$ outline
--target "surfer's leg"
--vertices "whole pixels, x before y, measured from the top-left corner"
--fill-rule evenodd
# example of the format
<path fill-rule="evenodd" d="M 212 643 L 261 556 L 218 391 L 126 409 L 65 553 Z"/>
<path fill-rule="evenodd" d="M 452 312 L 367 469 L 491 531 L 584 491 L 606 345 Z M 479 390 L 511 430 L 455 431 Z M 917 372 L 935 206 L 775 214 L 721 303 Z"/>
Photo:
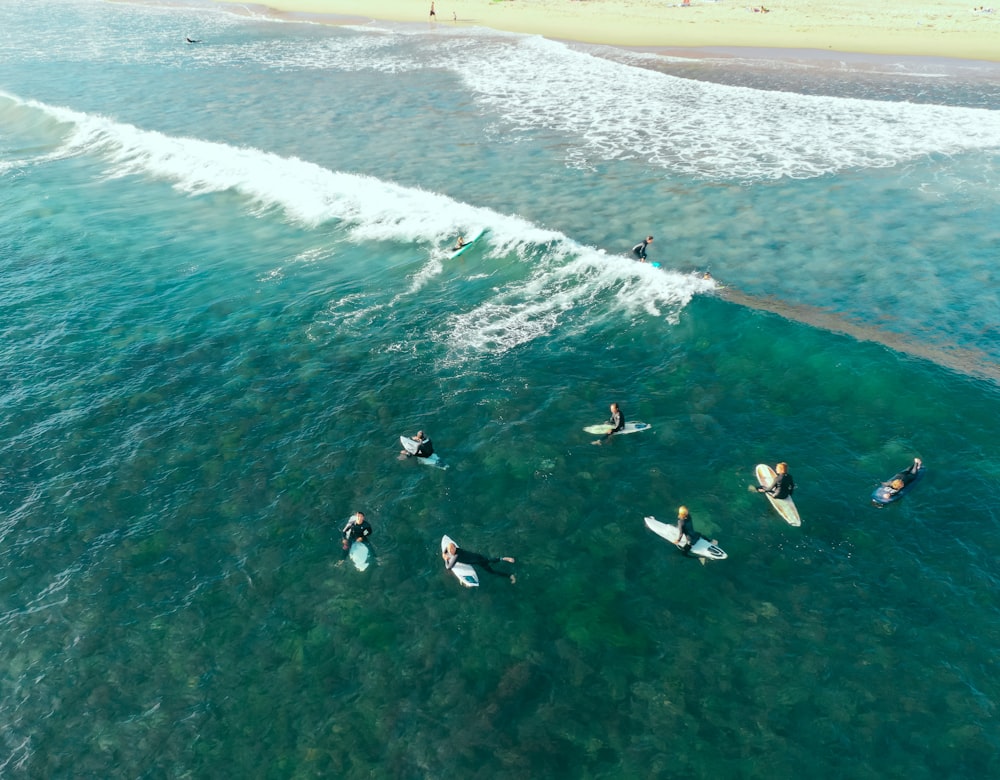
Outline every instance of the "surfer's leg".
<path fill-rule="evenodd" d="M 491 564 L 497 563 L 506 560 L 500 557 L 488 559 L 481 556 L 482 560 L 478 564 L 483 570 L 495 575 L 509 578 L 514 582 L 514 577 L 512 574 L 494 569 Z"/>
<path fill-rule="evenodd" d="M 492 568 L 491 564 L 494 563 L 499 562 L 499 558 L 488 559 L 484 558 L 479 565 L 483 570 L 495 575 L 507 577 L 506 573 L 498 571 Z"/>

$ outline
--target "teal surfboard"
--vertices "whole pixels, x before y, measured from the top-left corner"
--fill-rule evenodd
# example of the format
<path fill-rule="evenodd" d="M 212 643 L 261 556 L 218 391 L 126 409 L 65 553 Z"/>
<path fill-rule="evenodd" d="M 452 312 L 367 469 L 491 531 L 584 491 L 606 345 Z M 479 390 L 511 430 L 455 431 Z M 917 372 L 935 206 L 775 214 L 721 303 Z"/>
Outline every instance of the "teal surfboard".
<path fill-rule="evenodd" d="M 487 229 L 483 229 L 472 239 L 464 244 L 462 247 L 452 253 L 450 257 L 453 259 L 460 256 L 480 238 L 487 232 Z"/>

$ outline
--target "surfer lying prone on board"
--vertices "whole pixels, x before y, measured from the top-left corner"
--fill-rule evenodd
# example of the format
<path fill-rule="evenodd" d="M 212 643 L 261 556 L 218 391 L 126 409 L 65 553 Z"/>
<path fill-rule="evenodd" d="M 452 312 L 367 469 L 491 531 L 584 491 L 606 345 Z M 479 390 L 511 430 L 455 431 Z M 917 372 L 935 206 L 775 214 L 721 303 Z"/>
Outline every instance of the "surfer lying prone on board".
<path fill-rule="evenodd" d="M 895 496 L 905 487 L 916 479 L 919 471 L 922 467 L 922 462 L 920 458 L 915 458 L 912 464 L 895 478 L 888 482 L 882 482 L 881 484 L 888 489 L 886 492 L 887 497 Z"/>
<path fill-rule="evenodd" d="M 422 430 L 416 433 L 412 438 L 418 445 L 415 451 L 411 453 L 404 449 L 399 454 L 407 457 L 414 456 L 422 458 L 427 458 L 434 454 L 433 446 L 430 438 L 426 436 Z"/>
<path fill-rule="evenodd" d="M 777 464 L 775 468 L 776 478 L 773 484 L 770 488 L 765 488 L 759 485 L 756 489 L 758 493 L 767 493 L 776 499 L 785 499 L 791 497 L 795 488 L 794 480 L 788 471 L 787 463 L 782 462 Z"/>
<path fill-rule="evenodd" d="M 490 565 L 501 561 L 514 564 L 515 559 L 511 557 L 502 557 L 488 558 L 480 554 L 459 548 L 453 541 L 442 554 L 445 563 L 446 569 L 450 570 L 458 563 L 463 563 L 480 567 L 485 571 L 499 576 L 508 577 L 513 585 L 516 581 L 516 575 L 494 570 Z"/>
<path fill-rule="evenodd" d="M 692 519 L 689 510 L 685 505 L 678 508 L 678 519 L 677 523 L 678 539 L 675 545 L 687 555 L 692 546 L 702 538 L 701 534 L 695 531 Z M 717 545 L 717 540 L 711 540 L 711 545 Z"/>
<path fill-rule="evenodd" d="M 342 531 L 342 546 L 344 551 L 347 552 L 353 542 L 366 542 L 372 532 L 372 528 L 362 512 L 356 512 L 348 521 Z"/>

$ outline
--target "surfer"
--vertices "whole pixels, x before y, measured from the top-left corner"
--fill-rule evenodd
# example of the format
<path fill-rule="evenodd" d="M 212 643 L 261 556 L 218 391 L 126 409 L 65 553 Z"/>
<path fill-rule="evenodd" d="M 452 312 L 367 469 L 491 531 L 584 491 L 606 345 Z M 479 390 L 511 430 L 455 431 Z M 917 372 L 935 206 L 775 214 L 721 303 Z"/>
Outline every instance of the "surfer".
<path fill-rule="evenodd" d="M 617 403 L 611 403 L 610 406 L 611 417 L 607 424 L 612 426 L 610 430 L 604 435 L 604 439 L 609 438 L 617 432 L 623 430 L 625 426 L 625 418 Z M 599 439 L 592 443 L 599 446 L 603 440 Z"/>
<path fill-rule="evenodd" d="M 776 476 L 775 481 L 769 489 L 759 485 L 756 489 L 758 493 L 767 493 L 776 499 L 785 499 L 791 497 L 795 488 L 794 480 L 792 476 L 788 471 L 787 463 L 783 462 L 777 464 L 775 468 Z"/>
<path fill-rule="evenodd" d="M 342 545 L 344 552 L 348 551 L 353 542 L 366 542 L 372 531 L 372 527 L 365 518 L 364 512 L 356 512 L 348 521 L 342 531 Z"/>
<path fill-rule="evenodd" d="M 433 446 L 430 438 L 426 436 L 422 430 L 416 433 L 412 438 L 418 445 L 415 451 L 411 453 L 404 449 L 399 453 L 408 457 L 413 456 L 424 458 L 429 457 L 434 454 Z"/>
<path fill-rule="evenodd" d="M 633 253 L 640 262 L 647 262 L 647 250 L 648 246 L 654 239 L 652 235 L 648 235 L 644 240 L 637 244 L 632 249 Z"/>
<path fill-rule="evenodd" d="M 186 37 L 186 42 L 190 44 L 194 44 L 199 43 L 202 41 L 194 39 L 190 37 Z"/>
<path fill-rule="evenodd" d="M 480 567 L 489 573 L 509 578 L 512 584 L 516 582 L 515 574 L 510 574 L 492 569 L 491 564 L 499 562 L 515 563 L 515 559 L 511 557 L 504 557 L 488 558 L 480 554 L 460 548 L 452 541 L 446 550 L 441 553 L 445 563 L 446 569 L 451 570 L 457 562 Z"/>
<path fill-rule="evenodd" d="M 899 493 L 902 489 L 915 480 L 922 467 L 922 462 L 920 458 L 914 458 L 913 463 L 906 469 L 898 473 L 893 479 L 888 482 L 882 482 L 881 485 L 889 489 L 885 492 L 887 497 L 893 496 Z"/>
<path fill-rule="evenodd" d="M 887 498 L 898 494 L 905 486 L 903 479 L 896 478 L 888 482 L 881 483 L 888 489 L 884 492 Z"/>
<path fill-rule="evenodd" d="M 701 539 L 702 535 L 695 531 L 690 513 L 686 506 L 680 506 L 678 509 L 678 519 L 677 524 L 678 540 L 675 544 L 687 555 L 693 545 Z M 717 541 L 713 539 L 710 544 L 716 545 Z"/>
<path fill-rule="evenodd" d="M 466 244 L 464 237 L 460 235 L 457 239 L 455 246 L 452 249 L 452 251 L 456 251 L 462 249 Z"/>

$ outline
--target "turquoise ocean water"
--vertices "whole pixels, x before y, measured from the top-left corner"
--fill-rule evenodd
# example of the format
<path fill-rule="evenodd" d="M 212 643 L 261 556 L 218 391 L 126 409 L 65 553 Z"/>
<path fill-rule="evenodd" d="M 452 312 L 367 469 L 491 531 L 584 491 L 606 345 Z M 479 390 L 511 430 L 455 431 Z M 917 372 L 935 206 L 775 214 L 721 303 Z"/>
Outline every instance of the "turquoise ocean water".
<path fill-rule="evenodd" d="M 877 57 L 748 59 L 732 50 L 681 58 L 449 27 L 375 25 L 341 28 L 268 19 L 256 10 L 65 1 L 3 0 L 0 4 L 0 435 L 0 775 L 13 777 L 772 778 L 975 778 L 1000 775 L 998 716 L 1000 404 L 1000 68 L 988 64 Z M 682 503 L 730 557 L 702 567 L 644 529 L 644 514 L 671 520 Z M 469 591 L 444 570 L 437 550 L 443 533 L 475 551 L 518 558 L 516 585 L 491 576 Z M 803 525 L 792 529 L 748 488 L 756 462 L 789 462 Z M 337 530 L 356 508 L 373 522 L 374 565 L 362 574 L 341 559 Z M 929 466 L 923 484 L 895 506 L 872 509 L 870 490 L 917 455 Z M 581 427 L 604 420 L 611 400 L 653 430 L 594 448 Z M 448 470 L 397 460 L 399 434 L 428 430 Z M 648 232 L 659 271 L 624 256 Z M 460 260 L 449 260 L 450 243 L 488 229 Z"/>

